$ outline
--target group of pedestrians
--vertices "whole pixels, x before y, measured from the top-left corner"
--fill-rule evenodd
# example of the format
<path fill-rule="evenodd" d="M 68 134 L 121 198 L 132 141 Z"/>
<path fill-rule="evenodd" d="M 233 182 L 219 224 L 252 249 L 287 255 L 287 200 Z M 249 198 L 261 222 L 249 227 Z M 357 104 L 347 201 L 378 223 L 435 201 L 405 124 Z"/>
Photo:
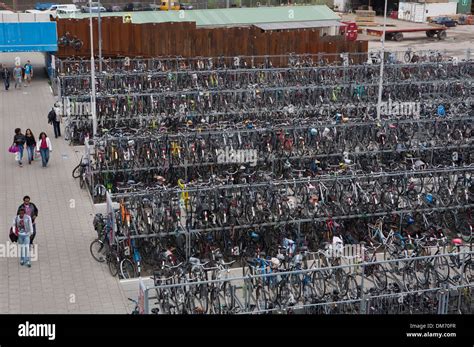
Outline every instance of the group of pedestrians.
<path fill-rule="evenodd" d="M 1 78 L 2 78 L 6 92 L 9 90 L 11 77 L 13 76 L 14 82 L 14 88 L 17 89 L 17 88 L 21 89 L 23 79 L 25 82 L 25 87 L 29 85 L 33 77 L 33 67 L 28 59 L 26 64 L 22 67 L 18 64 L 16 64 L 11 73 L 9 69 L 8 69 L 6 65 L 0 65 Z"/>
<path fill-rule="evenodd" d="M 25 147 L 26 147 L 28 155 L 28 163 L 31 164 L 35 159 L 35 151 L 39 152 L 41 156 L 43 168 L 47 167 L 49 160 L 49 156 L 52 149 L 51 141 L 45 132 L 41 132 L 39 136 L 37 142 L 30 128 L 26 130 L 25 134 L 23 134 L 20 128 L 16 128 L 12 146 L 15 147 L 14 152 L 16 153 L 19 166 L 22 167 L 23 156 Z"/>
<path fill-rule="evenodd" d="M 29 196 L 24 196 L 22 204 L 17 208 L 17 214 L 14 219 L 10 231 L 10 240 L 13 242 L 18 242 L 20 253 L 20 265 L 25 265 L 31 268 L 30 249 L 33 245 L 33 241 L 36 235 L 36 219 L 38 216 L 38 209 L 34 203 L 32 203 Z"/>

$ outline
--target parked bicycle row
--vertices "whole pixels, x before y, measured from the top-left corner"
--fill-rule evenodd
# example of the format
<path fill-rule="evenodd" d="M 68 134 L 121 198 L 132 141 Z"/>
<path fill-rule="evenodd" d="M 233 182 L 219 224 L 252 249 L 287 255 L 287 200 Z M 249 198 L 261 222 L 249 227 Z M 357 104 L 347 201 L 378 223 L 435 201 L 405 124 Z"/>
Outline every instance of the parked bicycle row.
<path fill-rule="evenodd" d="M 194 112 L 188 111 L 182 112 L 183 106 L 179 105 L 179 110 L 170 109 L 166 112 L 134 113 L 115 108 L 115 110 L 101 104 L 99 118 L 99 129 L 101 133 L 120 133 L 120 128 L 160 129 L 162 131 L 176 131 L 185 132 L 193 129 L 204 130 L 220 129 L 231 124 L 237 128 L 251 128 L 256 124 L 265 124 L 269 123 L 284 124 L 290 121 L 297 124 L 310 121 L 320 125 L 326 122 L 337 127 L 341 123 L 363 122 L 376 119 L 377 105 L 373 103 L 336 103 L 314 106 L 296 107 L 292 105 L 274 108 L 235 110 L 230 110 L 223 112 Z M 468 114 L 471 109 L 471 98 L 438 98 L 427 99 L 423 103 L 409 100 L 402 103 L 388 101 L 383 104 L 381 110 L 381 122 L 390 120 L 400 122 L 416 119 L 424 119 L 461 117 Z M 85 115 L 68 115 L 66 121 L 66 141 L 70 141 L 74 144 L 84 144 L 84 138 L 92 133 L 92 121 L 89 112 L 76 111 Z M 74 105 L 66 101 L 66 108 L 75 109 Z M 132 131 L 127 135 L 133 135 Z"/>
<path fill-rule="evenodd" d="M 146 166 L 131 168 L 103 168 L 83 175 L 81 179 L 85 180 L 94 198 L 100 200 L 104 193 L 104 189 L 97 189 L 101 186 L 113 193 L 122 192 L 129 192 L 159 186 L 176 187 L 180 178 L 187 184 L 191 182 L 199 182 L 207 184 L 218 182 L 253 184 L 278 179 L 297 179 L 305 177 L 317 177 L 323 175 L 349 175 L 357 173 L 385 173 L 393 171 L 400 172 L 448 167 L 460 167 L 472 165 L 472 147 L 446 146 L 435 147 L 394 152 L 390 150 L 386 151 L 352 153 L 350 157 L 342 153 L 312 157 L 302 157 L 284 158 L 259 162 L 254 167 L 244 163 L 209 163 L 178 165 L 174 166 L 168 165 L 158 167 Z"/>
<path fill-rule="evenodd" d="M 186 58 L 182 57 L 134 58 L 127 57 L 103 59 L 102 66 L 104 71 L 111 73 L 122 72 L 184 70 L 199 70 L 251 68 L 292 67 L 343 66 L 365 63 L 370 64 L 381 64 L 381 51 L 372 51 L 368 53 L 353 53 L 331 54 L 322 53 L 316 54 L 294 54 L 282 55 L 219 57 L 192 57 Z M 419 63 L 448 61 L 452 58 L 438 51 L 430 50 L 428 51 L 409 51 L 385 52 L 385 63 Z M 57 63 L 57 74 L 64 74 L 69 75 L 90 73 L 91 63 L 90 59 L 82 59 L 76 57 L 67 59 L 60 59 Z M 99 61 L 95 60 L 95 70 L 99 71 Z"/>
<path fill-rule="evenodd" d="M 370 84 L 358 89 L 353 85 L 347 85 L 335 87 L 325 87 L 277 88 L 196 92 L 173 92 L 157 94 L 139 94 L 98 96 L 97 103 L 98 124 L 102 126 L 103 118 L 112 118 L 118 121 L 122 118 L 139 118 L 144 116 L 159 115 L 163 118 L 174 118 L 190 120 L 197 118 L 206 120 L 214 114 L 227 113 L 234 114 L 238 112 L 251 115 L 256 111 L 265 112 L 284 112 L 289 115 L 297 111 L 304 112 L 316 111 L 314 116 L 320 116 L 332 108 L 340 108 L 345 103 L 345 108 L 353 110 L 363 108 L 370 112 L 371 118 L 375 118 L 374 105 L 379 87 L 375 84 Z M 408 112 L 411 116 L 414 111 L 406 108 L 420 107 L 425 103 L 429 107 L 435 103 L 447 107 L 448 101 L 454 105 L 465 103 L 469 105 L 471 101 L 471 80 L 461 80 L 457 82 L 439 81 L 433 82 L 394 84 L 384 87 L 382 117 L 406 117 Z M 70 109 L 65 113 L 69 116 L 91 114 L 89 96 L 63 98 L 63 105 Z M 336 114 L 331 114 L 328 119 L 333 119 Z M 359 119 L 364 115 L 354 115 Z"/>
<path fill-rule="evenodd" d="M 380 68 L 374 65 L 360 65 L 348 67 L 302 67 L 298 68 L 246 69 L 198 71 L 179 71 L 136 73 L 118 73 L 96 76 L 96 90 L 99 94 L 148 92 L 152 93 L 165 92 L 171 90 L 202 90 L 237 89 L 250 87 L 259 88 L 288 86 L 333 85 L 355 81 L 359 83 L 370 83 L 378 81 Z M 388 65 L 384 70 L 384 83 L 411 80 L 416 81 L 444 79 L 456 79 L 460 77 L 470 79 L 474 77 L 474 62 L 463 62 L 456 65 L 448 62 L 444 63 L 437 63 L 397 65 Z M 89 94 L 91 86 L 91 75 L 59 76 L 61 95 L 67 96 Z"/>
<path fill-rule="evenodd" d="M 433 257 L 431 248 L 424 257 L 419 255 L 415 248 L 422 247 L 419 241 L 415 241 L 413 246 L 415 250 L 404 257 L 384 263 L 377 260 L 376 255 L 369 247 L 362 250 L 363 266 L 356 264 L 342 267 L 344 256 L 328 250 L 318 252 L 311 262 L 304 251 L 289 257 L 283 252 L 274 257 L 257 256 L 246 260 L 247 264 L 244 268 L 244 277 L 237 279 L 231 278 L 229 264 L 219 258 L 218 250 L 213 259 L 204 262 L 192 257 L 188 263 L 170 264 L 165 262 L 160 270 L 155 271 L 154 276 L 156 295 L 151 300 L 156 300 L 157 308 L 151 312 L 168 314 L 173 313 L 229 314 L 253 312 L 262 313 L 280 310 L 307 308 L 315 313 L 325 303 L 353 304 L 354 314 L 359 310 L 354 308 L 357 302 L 361 308 L 361 297 L 366 294 L 365 300 L 372 301 L 372 306 L 368 306 L 368 313 L 380 308 L 381 298 L 397 297 L 402 304 L 408 298 L 404 298 L 404 293 L 410 294 L 437 291 L 447 285 L 460 290 L 466 300 L 470 297 L 474 279 L 474 268 L 470 254 L 460 254 L 457 246 L 446 254 L 437 253 Z M 472 303 L 463 299 L 462 311 L 472 311 Z M 426 304 L 425 310 L 430 310 L 430 305 Z"/>
<path fill-rule="evenodd" d="M 326 155 L 346 153 L 345 157 L 349 158 L 352 153 L 386 151 L 400 152 L 412 149 L 446 146 L 463 146 L 472 144 L 472 117 L 467 117 L 438 120 L 434 122 L 430 120 L 406 121 L 381 124 L 377 127 L 371 122 L 345 124 L 340 126 L 328 124 L 321 125 L 310 122 L 303 124 L 303 120 L 297 120 L 297 125 L 285 124 L 260 127 L 255 123 L 247 122 L 245 131 L 237 129 L 233 125 L 227 126 L 220 124 L 221 129 L 173 135 L 163 131 L 152 131 L 136 130 L 134 134 L 127 132 L 108 134 L 96 141 L 95 163 L 94 169 L 99 171 L 103 169 L 126 169 L 211 163 L 216 165 L 234 163 L 248 163 L 254 167 L 260 162 L 270 162 L 280 159 L 303 157 L 321 158 Z"/>

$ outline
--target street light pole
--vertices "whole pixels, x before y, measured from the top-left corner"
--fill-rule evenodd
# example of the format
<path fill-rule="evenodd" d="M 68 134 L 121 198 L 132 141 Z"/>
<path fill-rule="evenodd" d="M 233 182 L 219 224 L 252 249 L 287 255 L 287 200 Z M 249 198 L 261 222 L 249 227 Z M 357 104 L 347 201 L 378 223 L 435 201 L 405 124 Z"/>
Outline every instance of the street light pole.
<path fill-rule="evenodd" d="M 385 40 L 386 30 L 387 8 L 387 0 L 385 0 L 384 17 L 384 21 L 382 37 L 381 61 L 380 66 L 379 88 L 378 92 L 377 113 L 377 121 L 380 122 L 381 118 L 381 106 L 382 98 L 383 82 L 383 78 L 385 51 Z"/>
<path fill-rule="evenodd" d="M 102 40 L 101 21 L 101 8 L 102 6 L 100 0 L 98 4 L 99 5 L 98 18 L 98 40 L 99 58 L 99 70 L 101 74 L 102 72 Z"/>
<path fill-rule="evenodd" d="M 91 106 L 93 126 L 93 136 L 95 137 L 97 130 L 97 119 L 96 106 L 95 71 L 94 51 L 93 30 L 93 26 L 91 6 L 92 6 L 92 0 L 89 0 L 90 27 L 90 36 L 91 58 Z"/>

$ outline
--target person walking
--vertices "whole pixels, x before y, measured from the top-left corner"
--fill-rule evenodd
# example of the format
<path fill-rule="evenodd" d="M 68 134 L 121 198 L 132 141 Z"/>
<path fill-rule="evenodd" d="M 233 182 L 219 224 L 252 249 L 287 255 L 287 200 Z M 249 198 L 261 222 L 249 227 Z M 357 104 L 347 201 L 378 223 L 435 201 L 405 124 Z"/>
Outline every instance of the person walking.
<path fill-rule="evenodd" d="M 26 85 L 25 83 L 25 87 L 29 85 L 31 82 L 33 75 L 33 68 L 29 59 L 26 64 L 24 66 L 24 73 L 25 77 L 24 78 L 27 83 Z"/>
<path fill-rule="evenodd" d="M 13 220 L 12 229 L 13 227 L 14 232 L 18 237 L 18 241 L 20 252 L 20 265 L 25 265 L 31 268 L 30 253 L 30 237 L 33 231 L 33 227 L 31 217 L 26 214 L 24 208 L 20 208 L 17 216 Z"/>
<path fill-rule="evenodd" d="M 57 138 L 61 136 L 60 123 L 62 122 L 62 118 L 60 114 L 60 110 L 59 105 L 55 104 L 48 114 L 48 123 L 52 124 L 54 130 L 55 138 Z"/>
<path fill-rule="evenodd" d="M 34 162 L 34 156 L 36 145 L 36 141 L 32 132 L 31 129 L 27 129 L 25 133 L 26 143 L 27 150 L 28 156 L 28 162 L 30 165 L 33 160 Z"/>
<path fill-rule="evenodd" d="M 9 69 L 5 66 L 3 66 L 1 70 L 1 76 L 4 83 L 5 89 L 7 91 L 9 90 L 10 82 L 10 73 Z"/>
<path fill-rule="evenodd" d="M 39 136 L 39 140 L 37 143 L 37 149 L 40 153 L 42 158 L 42 167 L 47 167 L 47 166 L 49 159 L 49 155 L 52 150 L 52 148 L 50 140 L 47 136 L 45 132 L 41 132 Z"/>
<path fill-rule="evenodd" d="M 24 147 L 26 140 L 26 139 L 25 135 L 21 133 L 21 129 L 20 128 L 16 128 L 15 130 L 15 134 L 13 139 L 13 143 L 17 146 L 19 150 L 17 156 L 18 154 L 18 158 L 19 166 L 22 167 L 22 162 Z"/>
<path fill-rule="evenodd" d="M 30 238 L 30 244 L 33 244 L 33 241 L 36 235 L 36 222 L 35 222 L 38 215 L 38 210 L 37 206 L 33 203 L 32 204 L 31 200 L 29 196 L 24 196 L 23 200 L 23 204 L 22 204 L 18 207 L 17 214 L 21 211 L 19 210 L 24 209 L 26 215 L 30 216 L 30 217 L 32 221 L 32 234 Z"/>
<path fill-rule="evenodd" d="M 19 89 L 21 89 L 22 85 L 22 76 L 23 72 L 21 66 L 17 64 L 13 70 L 13 76 L 15 81 L 15 85 L 14 86 L 16 90 L 18 86 Z"/>

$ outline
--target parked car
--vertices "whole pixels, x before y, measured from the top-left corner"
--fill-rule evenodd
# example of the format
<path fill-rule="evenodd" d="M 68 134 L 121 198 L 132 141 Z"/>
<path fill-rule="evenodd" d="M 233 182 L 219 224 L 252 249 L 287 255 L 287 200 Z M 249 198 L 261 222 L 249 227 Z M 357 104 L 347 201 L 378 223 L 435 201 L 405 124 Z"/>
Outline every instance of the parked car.
<path fill-rule="evenodd" d="M 52 5 L 47 9 L 43 11 L 37 10 L 28 10 L 24 12 L 29 13 L 43 13 L 48 14 L 54 18 L 56 18 L 58 13 L 61 14 L 69 14 L 78 13 L 81 11 L 73 4 L 56 4 Z"/>
<path fill-rule="evenodd" d="M 434 20 L 434 23 L 441 25 L 443 25 L 447 27 L 455 27 L 457 24 L 458 23 L 454 20 L 448 17 L 439 17 Z"/>
<path fill-rule="evenodd" d="M 40 2 L 35 4 L 35 10 L 38 10 L 43 11 L 48 10 L 48 9 L 52 7 L 50 6 L 57 5 L 56 3 L 44 2 Z"/>
<path fill-rule="evenodd" d="M 143 4 L 138 2 L 133 2 L 135 3 L 129 3 L 124 6 L 124 11 L 129 11 L 127 12 L 136 11 L 151 11 L 155 9 L 155 7 L 152 3 L 151 5 L 147 4 Z"/>
<path fill-rule="evenodd" d="M 190 4 L 186 3 L 180 3 L 180 10 L 192 10 L 193 8 L 194 7 Z"/>
<path fill-rule="evenodd" d="M 82 12 L 87 13 L 92 13 L 105 12 L 107 11 L 105 7 L 101 6 L 100 3 L 96 2 L 92 2 L 89 4 L 88 2 L 86 5 L 82 6 Z"/>
<path fill-rule="evenodd" d="M 108 12 L 121 12 L 123 10 L 121 6 L 115 5 L 111 6 L 110 5 L 107 9 Z"/>

